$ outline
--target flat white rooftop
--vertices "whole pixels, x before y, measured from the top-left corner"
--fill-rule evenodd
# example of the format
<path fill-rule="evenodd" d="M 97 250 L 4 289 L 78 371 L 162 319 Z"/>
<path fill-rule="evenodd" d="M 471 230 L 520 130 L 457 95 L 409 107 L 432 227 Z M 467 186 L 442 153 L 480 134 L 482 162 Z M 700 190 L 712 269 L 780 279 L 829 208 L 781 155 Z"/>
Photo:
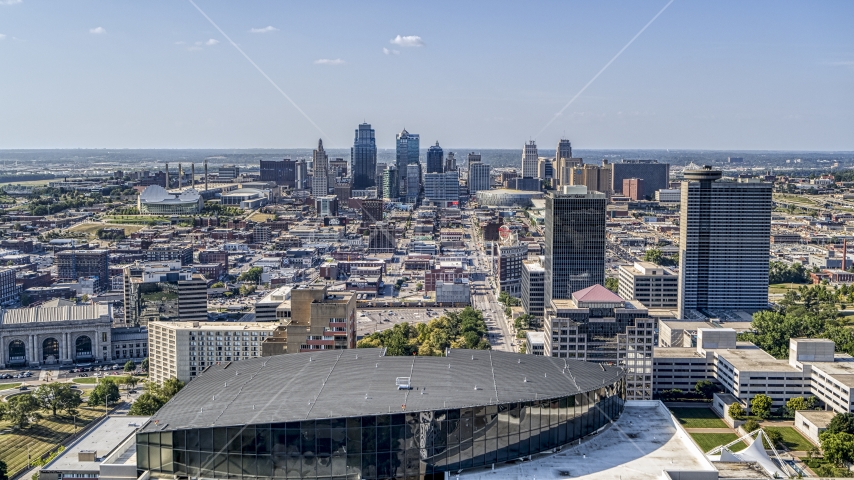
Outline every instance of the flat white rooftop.
<path fill-rule="evenodd" d="M 510 465 L 496 466 L 495 470 L 481 469 L 466 471 L 460 474 L 460 478 L 485 480 L 535 478 L 540 480 L 565 478 L 597 480 L 642 479 L 661 479 L 663 471 L 717 471 L 682 428 L 676 426 L 670 412 L 658 401 L 627 401 L 624 412 L 616 422 L 597 435 L 588 438 L 579 445 L 564 447 L 560 453 L 534 456 L 533 460 Z"/>
<path fill-rule="evenodd" d="M 101 421 L 101 422 L 67 448 L 51 462 L 43 467 L 42 470 L 60 472 L 87 471 L 98 471 L 101 460 L 122 443 L 140 427 L 148 421 L 150 417 L 132 416 L 111 416 Z M 93 462 L 79 461 L 78 456 L 81 451 L 95 451 L 97 459 Z"/>

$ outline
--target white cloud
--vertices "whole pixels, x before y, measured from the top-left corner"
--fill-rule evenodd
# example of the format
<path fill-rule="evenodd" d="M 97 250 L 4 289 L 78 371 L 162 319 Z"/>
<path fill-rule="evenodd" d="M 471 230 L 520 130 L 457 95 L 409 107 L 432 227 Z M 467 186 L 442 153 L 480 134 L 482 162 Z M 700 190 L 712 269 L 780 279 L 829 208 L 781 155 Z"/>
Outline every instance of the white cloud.
<path fill-rule="evenodd" d="M 92 34 L 106 34 L 106 30 L 102 27 L 98 26 L 100 27 L 92 28 L 88 31 Z"/>
<path fill-rule="evenodd" d="M 392 55 L 390 54 L 399 55 L 400 53 L 400 51 L 392 49 L 393 50 L 383 47 L 383 53 L 386 55 Z"/>
<path fill-rule="evenodd" d="M 339 58 L 335 59 L 319 59 L 314 61 L 314 64 L 319 65 L 332 65 L 330 66 L 346 64 L 346 62 Z"/>
<path fill-rule="evenodd" d="M 14 5 L 22 3 L 22 0 L 0 0 L 0 5 Z"/>
<path fill-rule="evenodd" d="M 178 41 L 173 44 L 177 45 L 183 45 L 187 42 L 182 41 Z"/>
<path fill-rule="evenodd" d="M 6 35 L 4 34 L 0 34 L 0 40 L 4 40 L 6 37 Z"/>
<path fill-rule="evenodd" d="M 390 40 L 390 43 L 398 45 L 402 47 L 420 47 L 426 45 L 420 36 L 405 36 L 397 35 L 395 38 Z"/>
<path fill-rule="evenodd" d="M 268 27 L 258 28 L 254 28 L 250 29 L 250 33 L 267 33 L 272 32 L 280 30 L 272 26 L 266 26 Z"/>
<path fill-rule="evenodd" d="M 221 42 L 215 39 L 210 39 L 204 43 L 208 46 L 213 46 Z"/>

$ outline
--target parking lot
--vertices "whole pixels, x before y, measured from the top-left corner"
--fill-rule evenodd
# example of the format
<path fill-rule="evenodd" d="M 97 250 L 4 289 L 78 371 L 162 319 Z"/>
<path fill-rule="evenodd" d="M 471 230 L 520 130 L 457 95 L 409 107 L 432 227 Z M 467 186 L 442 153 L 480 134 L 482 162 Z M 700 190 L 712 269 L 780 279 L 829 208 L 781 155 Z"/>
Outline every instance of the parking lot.
<path fill-rule="evenodd" d="M 379 308 L 375 309 L 359 309 L 357 317 L 357 339 L 377 331 L 382 331 L 391 328 L 398 323 L 407 322 L 411 324 L 428 322 L 430 320 L 441 316 L 445 313 L 444 308 L 390 308 L 382 309 Z"/>

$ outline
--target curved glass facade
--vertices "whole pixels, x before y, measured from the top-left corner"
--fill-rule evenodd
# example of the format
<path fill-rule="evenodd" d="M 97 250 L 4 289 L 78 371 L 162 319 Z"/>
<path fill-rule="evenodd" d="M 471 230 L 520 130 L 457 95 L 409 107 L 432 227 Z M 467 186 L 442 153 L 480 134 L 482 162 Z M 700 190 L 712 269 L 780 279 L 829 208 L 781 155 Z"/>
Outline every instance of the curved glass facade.
<path fill-rule="evenodd" d="M 393 414 L 280 423 L 264 423 L 242 426 L 179 430 L 165 430 L 137 434 L 137 462 L 140 469 L 151 471 L 152 476 L 249 479 L 262 478 L 329 479 L 444 478 L 444 472 L 486 466 L 546 451 L 572 442 L 597 430 L 618 417 L 623 410 L 625 395 L 624 378 L 618 382 L 584 393 L 559 398 L 423 412 L 405 412 Z"/>

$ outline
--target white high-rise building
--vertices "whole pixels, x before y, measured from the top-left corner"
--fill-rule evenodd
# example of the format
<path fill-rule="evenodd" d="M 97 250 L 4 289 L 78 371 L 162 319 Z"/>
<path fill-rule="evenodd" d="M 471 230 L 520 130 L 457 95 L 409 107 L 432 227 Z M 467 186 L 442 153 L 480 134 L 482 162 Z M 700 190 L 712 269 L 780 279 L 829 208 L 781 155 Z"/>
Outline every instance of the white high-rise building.
<path fill-rule="evenodd" d="M 532 140 L 524 145 L 522 157 L 522 177 L 529 178 L 537 178 L 538 164 L 538 150 L 535 141 Z"/>
<path fill-rule="evenodd" d="M 318 144 L 318 149 L 313 152 L 313 175 L 311 185 L 312 197 L 324 196 L 328 195 L 328 157 L 323 147 L 321 138 Z"/>
<path fill-rule="evenodd" d="M 442 173 L 426 173 L 424 176 L 424 194 L 425 200 L 438 206 L 444 207 L 448 206 L 451 202 L 459 202 L 459 176 L 457 171 L 449 171 Z"/>

